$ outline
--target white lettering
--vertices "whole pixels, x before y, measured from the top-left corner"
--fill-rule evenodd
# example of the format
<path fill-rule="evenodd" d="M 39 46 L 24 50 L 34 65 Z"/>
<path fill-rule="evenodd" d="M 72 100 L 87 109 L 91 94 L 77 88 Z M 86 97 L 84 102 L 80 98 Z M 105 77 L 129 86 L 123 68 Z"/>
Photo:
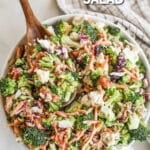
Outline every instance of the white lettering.
<path fill-rule="evenodd" d="M 91 0 L 84 0 L 84 4 L 90 4 Z"/>
<path fill-rule="evenodd" d="M 84 2 L 83 0 L 84 4 L 95 4 L 108 5 L 110 4 L 119 5 L 124 3 L 124 0 L 84 0 Z"/>
<path fill-rule="evenodd" d="M 94 3 L 98 4 L 99 2 L 99 0 L 91 0 L 91 4 L 95 4 Z"/>

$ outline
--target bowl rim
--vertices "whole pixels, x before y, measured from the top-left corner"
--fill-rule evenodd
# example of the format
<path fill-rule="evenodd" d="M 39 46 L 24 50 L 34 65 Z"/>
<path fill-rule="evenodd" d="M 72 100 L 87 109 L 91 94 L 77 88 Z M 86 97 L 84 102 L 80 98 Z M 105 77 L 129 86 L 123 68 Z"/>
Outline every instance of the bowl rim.
<path fill-rule="evenodd" d="M 150 77 L 148 76 L 150 73 L 150 65 L 146 56 L 144 52 L 137 42 L 135 40 L 132 36 L 119 25 L 117 25 L 110 21 L 104 19 L 100 17 L 91 15 L 83 14 L 64 14 L 66 15 L 55 16 L 51 18 L 49 18 L 42 22 L 43 24 L 52 25 L 56 23 L 57 21 L 62 20 L 69 20 L 74 17 L 91 18 L 95 21 L 97 22 L 101 22 L 107 25 L 110 25 L 115 27 L 119 27 L 121 30 L 121 31 L 125 36 L 128 40 L 130 42 L 138 49 L 139 53 L 140 56 L 138 57 L 142 58 L 142 62 L 143 62 L 146 68 L 146 75 L 150 83 Z M 12 59 L 13 58 L 16 51 L 15 52 L 15 48 L 11 48 L 13 49 L 9 52 L 1 70 L 0 77 L 0 78 L 5 76 L 7 72 L 8 68 L 8 66 L 12 63 L 10 63 Z M 150 103 L 147 107 L 148 113 L 146 114 L 148 114 L 145 120 L 146 124 L 147 123 L 150 117 Z M 21 39 L 16 45 L 19 45 L 25 38 L 25 34 Z M 128 146 L 131 147 L 134 142 L 133 140 Z M 0 95 L 1 102 L 0 102 L 2 105 L 2 97 Z M 4 108 L 3 106 L 3 111 L 5 112 Z"/>

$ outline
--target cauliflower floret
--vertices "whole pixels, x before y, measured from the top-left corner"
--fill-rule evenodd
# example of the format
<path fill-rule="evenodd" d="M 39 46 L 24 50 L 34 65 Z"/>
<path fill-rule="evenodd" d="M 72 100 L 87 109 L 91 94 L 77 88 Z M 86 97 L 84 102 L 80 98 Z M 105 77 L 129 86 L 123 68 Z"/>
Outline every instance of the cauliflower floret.
<path fill-rule="evenodd" d="M 71 128 L 73 125 L 71 121 L 67 120 L 62 120 L 58 122 L 59 129 L 60 128 Z"/>
<path fill-rule="evenodd" d="M 101 135 L 102 141 L 109 147 L 116 145 L 118 141 L 120 138 L 120 133 L 119 132 L 113 133 L 107 132 L 103 132 Z"/>
<path fill-rule="evenodd" d="M 103 105 L 103 100 L 104 92 L 101 93 L 97 91 L 93 91 L 88 94 L 82 97 L 81 102 L 83 104 L 87 106 L 91 106 L 92 104 L 92 106 L 97 105 Z"/>
<path fill-rule="evenodd" d="M 38 76 L 38 77 L 42 84 L 47 83 L 49 81 L 49 77 L 50 73 L 49 71 L 41 70 L 42 69 L 37 69 L 36 72 Z"/>

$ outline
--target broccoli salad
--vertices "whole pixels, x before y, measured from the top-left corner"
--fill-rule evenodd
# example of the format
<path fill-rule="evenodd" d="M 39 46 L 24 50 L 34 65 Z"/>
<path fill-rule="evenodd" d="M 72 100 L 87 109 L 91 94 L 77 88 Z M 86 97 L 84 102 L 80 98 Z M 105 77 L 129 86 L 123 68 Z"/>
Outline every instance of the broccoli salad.
<path fill-rule="evenodd" d="M 138 51 L 133 44 L 128 41 L 118 27 L 107 25 L 101 22 L 96 22 L 89 18 L 75 17 L 68 21 L 61 20 L 52 26 L 45 25 L 46 29 L 50 32 L 51 36 L 44 39 L 36 39 L 29 54 L 26 45 L 22 51 L 19 48 L 16 54 L 15 59 L 13 64 L 9 66 L 6 77 L 0 79 L 0 90 L 3 97 L 4 106 L 9 124 L 12 128 L 19 142 L 25 143 L 30 149 L 43 150 L 117 150 L 135 140 L 144 141 L 150 134 L 150 130 L 144 120 L 147 115 L 146 104 L 148 102 L 150 95 L 146 90 L 148 86 L 148 80 L 146 74 L 145 68 L 142 62 L 139 58 Z M 74 93 L 76 93 L 73 101 L 69 104 L 62 108 L 62 105 L 70 101 Z"/>

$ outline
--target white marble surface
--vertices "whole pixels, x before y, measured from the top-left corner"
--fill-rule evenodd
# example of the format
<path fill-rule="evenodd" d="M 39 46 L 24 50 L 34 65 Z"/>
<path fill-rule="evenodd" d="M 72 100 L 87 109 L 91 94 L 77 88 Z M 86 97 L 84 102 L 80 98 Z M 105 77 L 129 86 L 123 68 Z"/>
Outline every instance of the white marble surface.
<path fill-rule="evenodd" d="M 3 65 L 7 58 L 9 53 L 13 48 L 25 32 L 26 28 L 25 27 L 25 22 L 23 14 L 21 8 L 19 4 L 19 0 L 0 0 L 0 73 L 1 73 L 3 66 Z M 6 124 L 6 121 L 2 106 L 1 104 L 0 107 L 0 150 L 25 150 L 25 149 L 22 145 L 17 143 L 12 133 Z M 40 21 L 42 21 L 50 17 L 60 15 L 62 14 L 57 7 L 55 0 L 31 0 L 31 4 L 34 11 Z M 135 150 L 150 150 L 150 145 L 147 143 L 136 143 L 134 146 Z"/>

